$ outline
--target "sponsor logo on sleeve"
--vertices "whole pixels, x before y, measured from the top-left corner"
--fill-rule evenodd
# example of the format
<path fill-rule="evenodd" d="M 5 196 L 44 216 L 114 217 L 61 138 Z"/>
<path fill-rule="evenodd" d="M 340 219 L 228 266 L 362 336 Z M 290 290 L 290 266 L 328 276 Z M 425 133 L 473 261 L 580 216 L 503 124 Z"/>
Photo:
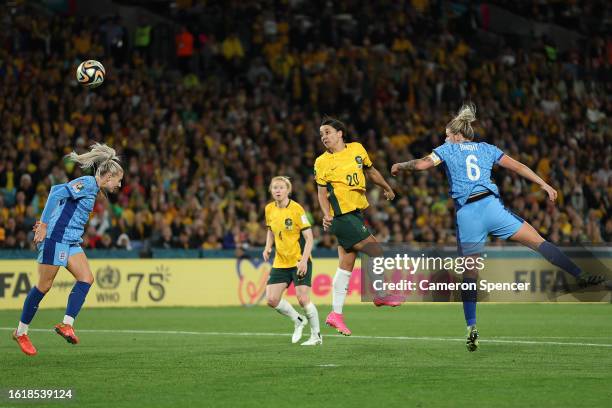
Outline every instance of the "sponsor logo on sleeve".
<path fill-rule="evenodd" d="M 355 160 L 357 164 L 359 169 L 363 168 L 363 160 L 361 156 L 357 156 L 356 155 Z"/>
<path fill-rule="evenodd" d="M 84 189 L 84 184 L 80 181 L 79 181 L 72 184 L 71 185 L 72 188 L 74 192 L 78 194 L 79 193 Z"/>

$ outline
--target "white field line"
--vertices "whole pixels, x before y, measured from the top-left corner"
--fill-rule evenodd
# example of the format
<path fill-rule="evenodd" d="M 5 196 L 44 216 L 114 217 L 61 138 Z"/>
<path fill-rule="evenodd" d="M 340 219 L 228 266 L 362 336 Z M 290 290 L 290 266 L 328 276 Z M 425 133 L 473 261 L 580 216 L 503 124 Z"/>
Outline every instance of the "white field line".
<path fill-rule="evenodd" d="M 140 334 L 157 335 L 161 334 L 170 335 L 188 335 L 211 336 L 226 336 L 230 337 L 247 336 L 276 336 L 287 337 L 291 334 L 277 333 L 245 332 L 210 332 L 188 331 L 156 330 L 130 330 L 90 329 L 79 329 L 78 332 L 87 333 L 133 334 Z M 612 348 L 612 344 L 579 342 L 540 341 L 530 340 L 508 340 L 497 338 L 480 339 L 479 342 L 494 344 L 511 344 L 534 345 L 575 346 Z M 462 338 L 434 337 L 390 336 L 373 336 L 353 335 L 349 338 L 372 340 L 392 340 L 415 341 L 462 342 L 466 340 Z M 48 329 L 30 329 L 30 331 L 41 332 L 48 332 L 53 333 L 53 331 Z M 324 337 L 347 337 L 339 334 L 331 334 Z M 10 331 L 16 329 L 8 327 L 0 327 L 0 330 Z M 521 337 L 524 339 L 531 337 Z M 571 339 L 571 337 L 566 338 Z"/>

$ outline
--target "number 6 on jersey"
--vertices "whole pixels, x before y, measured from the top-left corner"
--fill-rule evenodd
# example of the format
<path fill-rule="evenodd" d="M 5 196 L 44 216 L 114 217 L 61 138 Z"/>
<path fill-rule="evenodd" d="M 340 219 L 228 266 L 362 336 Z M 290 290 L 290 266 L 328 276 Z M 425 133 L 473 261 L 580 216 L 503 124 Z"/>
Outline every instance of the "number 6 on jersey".
<path fill-rule="evenodd" d="M 481 174 L 480 169 L 476 163 L 477 162 L 477 158 L 475 155 L 471 154 L 466 157 L 466 167 L 467 175 L 470 180 L 475 181 L 479 179 Z"/>

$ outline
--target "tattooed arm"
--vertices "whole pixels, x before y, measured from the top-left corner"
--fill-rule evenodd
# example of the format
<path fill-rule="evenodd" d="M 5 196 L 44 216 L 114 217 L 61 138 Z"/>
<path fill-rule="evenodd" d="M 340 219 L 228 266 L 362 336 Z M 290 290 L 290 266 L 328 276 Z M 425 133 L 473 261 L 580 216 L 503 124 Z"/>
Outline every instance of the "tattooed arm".
<path fill-rule="evenodd" d="M 412 160 L 405 162 L 392 164 L 391 173 L 394 176 L 398 175 L 400 171 L 408 170 L 409 171 L 422 170 L 426 170 L 435 166 L 440 163 L 438 156 L 432 157 L 433 153 L 421 159 Z"/>

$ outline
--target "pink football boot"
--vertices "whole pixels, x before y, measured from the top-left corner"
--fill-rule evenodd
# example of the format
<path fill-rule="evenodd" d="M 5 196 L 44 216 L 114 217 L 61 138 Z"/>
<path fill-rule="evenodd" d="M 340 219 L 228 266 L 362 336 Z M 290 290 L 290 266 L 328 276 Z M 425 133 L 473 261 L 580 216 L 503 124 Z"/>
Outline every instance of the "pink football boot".
<path fill-rule="evenodd" d="M 343 320 L 343 315 L 332 311 L 329 314 L 326 319 L 326 325 L 336 328 L 338 332 L 346 336 L 350 336 L 351 332 L 346 325 Z"/>
<path fill-rule="evenodd" d="M 383 296 L 378 296 L 374 297 L 373 302 L 377 307 L 386 306 L 395 307 L 400 306 L 405 299 L 402 296 L 398 295 L 385 295 Z"/>

